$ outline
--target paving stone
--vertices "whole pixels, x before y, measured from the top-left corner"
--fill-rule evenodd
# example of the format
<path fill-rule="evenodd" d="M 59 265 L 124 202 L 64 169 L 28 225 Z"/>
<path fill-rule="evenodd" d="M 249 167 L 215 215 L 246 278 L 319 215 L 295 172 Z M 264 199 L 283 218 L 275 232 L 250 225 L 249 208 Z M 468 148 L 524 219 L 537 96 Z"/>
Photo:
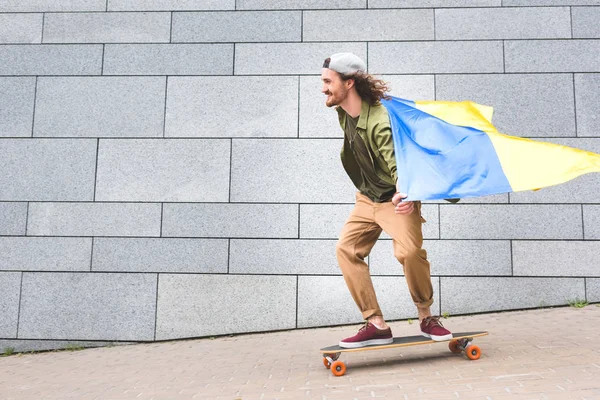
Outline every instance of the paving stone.
<path fill-rule="evenodd" d="M 237 10 L 257 10 L 264 9 L 268 10 L 273 9 L 335 9 L 339 8 L 343 9 L 358 8 L 366 8 L 366 0 L 289 0 L 284 2 L 277 0 L 237 0 Z"/>
<path fill-rule="evenodd" d="M 587 301 L 592 302 L 600 302 L 600 278 L 586 278 L 586 297 Z"/>
<path fill-rule="evenodd" d="M 502 0 L 369 0 L 368 5 L 369 8 L 389 8 L 393 7 L 414 8 L 449 7 L 494 7 L 501 6 Z"/>
<path fill-rule="evenodd" d="M 108 0 L 108 7 L 107 11 L 176 11 L 183 10 L 187 11 L 198 10 L 236 10 L 236 0 L 148 0 L 141 2 L 134 0 Z"/>
<path fill-rule="evenodd" d="M 600 18 L 600 7 L 572 7 L 573 31 L 573 38 L 600 38 L 600 29 L 597 22 Z"/>
<path fill-rule="evenodd" d="M 584 239 L 600 239 L 600 205 L 583 205 Z"/>
<path fill-rule="evenodd" d="M 600 74 L 575 74 L 575 94 L 577 117 L 577 136 L 597 136 L 600 129 L 600 114 L 597 105 L 600 100 L 600 91 L 596 89 L 600 86 Z"/>
<path fill-rule="evenodd" d="M 71 0 L 67 2 L 60 0 L 48 0 L 41 2 L 37 0 L 4 0 L 0 5 L 0 12 L 61 12 L 84 11 L 105 11 L 106 7 L 106 0 Z"/>

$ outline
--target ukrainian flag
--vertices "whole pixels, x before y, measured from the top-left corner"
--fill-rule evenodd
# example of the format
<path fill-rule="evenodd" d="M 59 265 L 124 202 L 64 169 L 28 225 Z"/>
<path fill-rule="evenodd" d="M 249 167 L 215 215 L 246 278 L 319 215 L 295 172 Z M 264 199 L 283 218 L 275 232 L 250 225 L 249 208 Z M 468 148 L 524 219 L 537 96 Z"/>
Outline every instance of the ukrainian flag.
<path fill-rule="evenodd" d="M 393 97 L 380 101 L 388 110 L 392 129 L 398 175 L 398 190 L 408 195 L 407 200 L 431 200 L 464 198 L 528 190 L 533 190 L 566 182 L 583 174 L 600 171 L 600 155 L 590 152 L 555 144 L 506 135 L 498 132 L 491 122 L 493 108 L 468 101 L 459 102 L 437 101 L 413 101 Z"/>

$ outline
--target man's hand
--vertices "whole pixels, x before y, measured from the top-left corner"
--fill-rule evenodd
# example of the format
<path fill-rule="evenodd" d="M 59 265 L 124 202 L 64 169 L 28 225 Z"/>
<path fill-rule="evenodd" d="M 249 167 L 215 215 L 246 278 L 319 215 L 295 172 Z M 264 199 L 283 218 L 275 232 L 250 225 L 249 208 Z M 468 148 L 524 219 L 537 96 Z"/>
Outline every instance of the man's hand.
<path fill-rule="evenodd" d="M 412 213 L 414 209 L 414 202 L 410 201 L 403 202 L 402 199 L 406 198 L 407 194 L 397 192 L 392 198 L 392 202 L 395 207 L 395 214 L 401 214 L 406 215 Z"/>

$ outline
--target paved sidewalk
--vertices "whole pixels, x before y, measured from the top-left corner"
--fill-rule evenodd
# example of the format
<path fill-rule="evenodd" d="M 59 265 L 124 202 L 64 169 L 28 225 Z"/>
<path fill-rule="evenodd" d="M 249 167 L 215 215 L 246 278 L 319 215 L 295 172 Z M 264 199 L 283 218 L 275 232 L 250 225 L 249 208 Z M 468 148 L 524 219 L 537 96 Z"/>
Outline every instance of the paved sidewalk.
<path fill-rule="evenodd" d="M 377 398 L 400 399 L 600 399 L 600 306 L 590 305 L 580 310 L 569 307 L 449 318 L 443 323 L 454 331 L 488 330 L 490 335 L 474 340 L 482 349 L 483 356 L 475 362 L 449 352 L 446 343 L 379 351 L 344 354 L 339 358 L 349 366 L 345 376 L 335 378 L 323 365 L 318 349 L 336 343 L 341 338 L 354 332 L 359 326 L 301 330 L 210 339 L 192 340 L 89 349 L 73 352 L 52 352 L 0 358 L 0 399 L 229 399 L 368 399 Z M 391 323 L 395 336 L 418 334 L 418 324 L 401 321 Z"/>

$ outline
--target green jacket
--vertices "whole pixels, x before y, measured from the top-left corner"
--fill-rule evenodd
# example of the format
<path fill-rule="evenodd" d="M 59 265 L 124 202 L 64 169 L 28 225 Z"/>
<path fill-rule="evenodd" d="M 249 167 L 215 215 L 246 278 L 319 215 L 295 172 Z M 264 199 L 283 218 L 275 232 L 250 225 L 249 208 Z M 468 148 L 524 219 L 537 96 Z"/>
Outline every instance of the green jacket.
<path fill-rule="evenodd" d="M 370 154 L 377 174 L 382 180 L 396 186 L 397 179 L 396 162 L 394 152 L 392 133 L 387 109 L 381 104 L 370 106 L 367 102 L 363 100 L 359 119 L 357 125 L 356 130 L 370 150 Z M 360 171 L 354 171 L 353 168 L 359 168 L 354 164 L 346 162 L 350 149 L 344 146 L 341 151 L 341 157 L 343 165 L 353 181 L 353 176 L 360 176 Z M 341 107 L 337 107 L 340 126 L 344 129 L 346 121 L 346 113 Z"/>

